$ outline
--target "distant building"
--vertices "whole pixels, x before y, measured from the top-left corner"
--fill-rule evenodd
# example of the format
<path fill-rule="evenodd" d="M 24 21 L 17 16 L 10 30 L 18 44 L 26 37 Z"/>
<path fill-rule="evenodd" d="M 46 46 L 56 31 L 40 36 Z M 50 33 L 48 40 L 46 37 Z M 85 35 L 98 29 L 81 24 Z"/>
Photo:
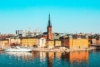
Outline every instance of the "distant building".
<path fill-rule="evenodd" d="M 22 37 L 23 33 L 23 30 L 16 30 L 16 35 L 20 37 Z"/>

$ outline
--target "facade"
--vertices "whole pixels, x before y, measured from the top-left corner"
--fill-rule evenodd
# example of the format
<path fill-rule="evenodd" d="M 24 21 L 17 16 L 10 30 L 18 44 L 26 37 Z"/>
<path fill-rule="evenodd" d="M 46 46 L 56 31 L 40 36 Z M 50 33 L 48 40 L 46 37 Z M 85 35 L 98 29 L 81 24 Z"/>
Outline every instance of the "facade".
<path fill-rule="evenodd" d="M 13 44 L 17 45 L 20 45 L 20 38 L 16 37 L 17 38 L 9 38 L 9 44 L 11 45 L 15 45 Z"/>
<path fill-rule="evenodd" d="M 78 38 L 80 39 L 69 39 L 69 48 L 75 49 L 80 48 L 78 49 L 83 48 L 88 48 L 89 43 L 88 40 L 89 39 L 84 39 Z"/>
<path fill-rule="evenodd" d="M 47 40 L 52 40 L 52 26 L 50 20 L 50 15 L 49 13 L 49 17 L 47 29 Z"/>
<path fill-rule="evenodd" d="M 47 40 L 47 46 L 48 48 L 61 47 L 61 41 L 59 40 Z"/>
<path fill-rule="evenodd" d="M 54 40 L 47 40 L 47 47 L 50 48 L 54 48 Z"/>
<path fill-rule="evenodd" d="M 61 47 L 61 40 L 54 40 L 54 46 L 57 47 Z"/>
<path fill-rule="evenodd" d="M 61 39 L 62 45 L 63 47 L 67 47 L 71 49 L 75 49 L 79 48 L 77 49 L 84 48 L 88 48 L 89 43 L 87 38 L 84 39 L 80 38 L 75 39 L 73 38 L 68 38 L 64 39 L 65 38 Z"/>
<path fill-rule="evenodd" d="M 21 40 L 21 46 L 24 47 L 32 47 L 37 46 L 37 38 L 31 37 L 22 37 Z"/>
<path fill-rule="evenodd" d="M 45 38 L 42 38 L 38 39 L 38 40 L 37 44 L 38 42 L 38 47 L 46 47 L 46 39 Z"/>
<path fill-rule="evenodd" d="M 9 40 L 7 39 L 4 39 L 0 40 L 0 48 L 9 47 L 10 47 L 9 42 Z"/>

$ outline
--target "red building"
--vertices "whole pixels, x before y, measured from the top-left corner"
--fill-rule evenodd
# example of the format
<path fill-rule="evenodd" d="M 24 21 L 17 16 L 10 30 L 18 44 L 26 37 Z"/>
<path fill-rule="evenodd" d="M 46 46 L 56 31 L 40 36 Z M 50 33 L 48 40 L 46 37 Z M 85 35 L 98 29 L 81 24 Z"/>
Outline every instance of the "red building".
<path fill-rule="evenodd" d="M 49 17 L 47 29 L 47 40 L 52 40 L 52 26 L 50 20 L 50 15 L 49 13 Z"/>

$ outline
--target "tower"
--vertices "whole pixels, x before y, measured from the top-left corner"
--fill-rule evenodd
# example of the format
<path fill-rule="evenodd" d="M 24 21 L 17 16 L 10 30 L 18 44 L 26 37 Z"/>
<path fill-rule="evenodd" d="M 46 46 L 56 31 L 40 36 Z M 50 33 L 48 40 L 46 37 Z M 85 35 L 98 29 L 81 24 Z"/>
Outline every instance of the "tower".
<path fill-rule="evenodd" d="M 50 20 L 50 13 L 49 15 L 48 23 L 47 30 L 47 40 L 52 40 L 52 26 Z"/>

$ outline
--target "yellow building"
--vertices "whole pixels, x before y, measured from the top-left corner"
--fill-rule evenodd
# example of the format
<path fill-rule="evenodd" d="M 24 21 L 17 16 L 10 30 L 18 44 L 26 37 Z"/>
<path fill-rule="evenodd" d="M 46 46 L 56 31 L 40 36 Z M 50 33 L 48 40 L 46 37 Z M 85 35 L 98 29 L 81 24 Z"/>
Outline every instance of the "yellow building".
<path fill-rule="evenodd" d="M 60 47 L 61 45 L 61 41 L 59 40 L 54 40 L 54 43 L 55 47 Z"/>
<path fill-rule="evenodd" d="M 88 48 L 89 43 L 87 38 L 84 39 L 80 38 L 75 39 L 71 38 L 67 38 L 69 39 L 61 39 L 61 42 L 63 47 L 67 47 L 71 49 L 84 48 Z"/>
<path fill-rule="evenodd" d="M 54 40 L 47 40 L 47 47 L 50 48 L 54 48 Z"/>
<path fill-rule="evenodd" d="M 72 49 L 77 48 L 88 48 L 89 43 L 88 40 L 89 39 L 83 39 L 79 38 L 77 39 L 69 39 L 69 48 L 74 48 Z"/>
<path fill-rule="evenodd" d="M 24 47 L 30 47 L 37 46 L 37 38 L 31 37 L 22 37 L 21 40 L 21 46 Z"/>

